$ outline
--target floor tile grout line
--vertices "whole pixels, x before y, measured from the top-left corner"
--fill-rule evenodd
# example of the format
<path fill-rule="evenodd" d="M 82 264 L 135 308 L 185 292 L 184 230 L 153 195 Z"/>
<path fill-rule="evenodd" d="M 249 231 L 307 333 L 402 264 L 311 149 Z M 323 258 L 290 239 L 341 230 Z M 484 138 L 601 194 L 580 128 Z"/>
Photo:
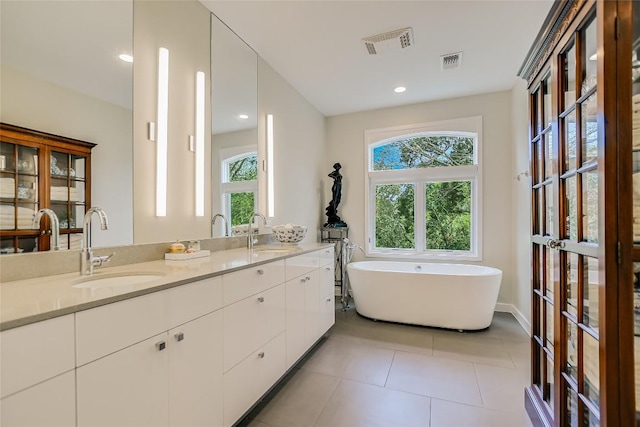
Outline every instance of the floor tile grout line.
<path fill-rule="evenodd" d="M 332 391 L 328 395 L 328 396 L 314 420 L 311 426 L 316 426 L 319 420 L 326 408 L 328 404 L 333 396 L 337 391 L 340 385 L 343 381 L 343 379 L 339 378 L 335 386 Z"/>
<path fill-rule="evenodd" d="M 398 350 L 394 350 L 391 362 L 389 365 L 388 371 L 387 373 L 383 387 L 385 389 L 390 375 L 391 369 L 392 369 L 395 358 L 397 351 Z"/>
<path fill-rule="evenodd" d="M 476 368 L 476 364 L 474 363 L 472 363 L 474 372 L 474 376 L 476 381 L 476 384 L 482 405 L 483 409 L 485 406 L 485 404 L 480 385 L 480 380 L 479 382 L 478 374 Z"/>

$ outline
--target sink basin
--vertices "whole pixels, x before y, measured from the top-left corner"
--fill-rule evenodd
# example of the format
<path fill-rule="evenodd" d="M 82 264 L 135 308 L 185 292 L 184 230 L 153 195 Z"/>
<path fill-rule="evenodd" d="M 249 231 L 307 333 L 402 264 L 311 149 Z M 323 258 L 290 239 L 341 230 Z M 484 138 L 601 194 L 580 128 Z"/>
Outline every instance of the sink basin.
<path fill-rule="evenodd" d="M 277 254 L 286 253 L 290 252 L 290 250 L 285 248 L 255 248 L 254 246 L 254 251 L 260 253 L 268 253 Z"/>
<path fill-rule="evenodd" d="M 164 276 L 163 274 L 148 272 L 141 272 L 137 273 L 115 273 L 89 276 L 86 278 L 79 279 L 72 287 L 77 288 L 85 288 L 90 289 L 116 287 L 135 285 L 146 283 L 160 278 Z"/>

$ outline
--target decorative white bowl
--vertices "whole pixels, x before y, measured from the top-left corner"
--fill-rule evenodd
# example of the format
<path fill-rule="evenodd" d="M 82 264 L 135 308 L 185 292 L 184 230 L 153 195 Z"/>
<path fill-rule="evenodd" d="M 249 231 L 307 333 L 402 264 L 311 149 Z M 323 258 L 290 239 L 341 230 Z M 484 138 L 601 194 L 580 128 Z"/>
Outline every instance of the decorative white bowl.
<path fill-rule="evenodd" d="M 278 242 L 285 244 L 297 244 L 305 238 L 307 230 L 307 226 L 297 225 L 288 224 L 286 225 L 278 225 L 272 227 L 272 231 L 275 238 Z"/>
<path fill-rule="evenodd" d="M 245 236 L 249 234 L 249 226 L 248 224 L 244 224 L 242 225 L 237 225 L 232 227 L 231 230 L 233 236 Z"/>

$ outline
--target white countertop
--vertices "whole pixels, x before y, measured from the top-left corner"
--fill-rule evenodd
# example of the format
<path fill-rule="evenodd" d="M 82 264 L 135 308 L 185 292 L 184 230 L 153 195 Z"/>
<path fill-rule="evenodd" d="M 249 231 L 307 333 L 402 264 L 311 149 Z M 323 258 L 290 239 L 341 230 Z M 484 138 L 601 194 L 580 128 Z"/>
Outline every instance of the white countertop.
<path fill-rule="evenodd" d="M 259 246 L 253 252 L 245 248 L 214 252 L 208 257 L 184 261 L 173 261 L 161 260 L 109 268 L 95 268 L 93 277 L 123 274 L 160 274 L 160 278 L 140 284 L 98 288 L 76 288 L 72 286 L 92 276 L 81 276 L 79 272 L 0 283 L 0 330 L 5 330 L 115 302 L 239 270 L 249 267 L 317 250 L 332 245 L 327 243 L 307 243 L 294 246 Z"/>

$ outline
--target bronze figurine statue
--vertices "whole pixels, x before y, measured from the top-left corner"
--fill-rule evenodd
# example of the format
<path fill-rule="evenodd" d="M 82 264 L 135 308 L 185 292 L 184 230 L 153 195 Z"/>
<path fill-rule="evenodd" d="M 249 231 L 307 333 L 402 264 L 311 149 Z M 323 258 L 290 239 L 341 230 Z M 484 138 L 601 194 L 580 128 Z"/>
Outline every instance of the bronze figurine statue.
<path fill-rule="evenodd" d="M 334 171 L 327 175 L 334 180 L 332 187 L 332 198 L 326 210 L 326 214 L 329 220 L 324 225 L 324 227 L 347 227 L 347 225 L 337 214 L 338 206 L 341 200 L 342 180 L 342 176 L 339 171 L 341 168 L 340 162 L 333 165 Z"/>

